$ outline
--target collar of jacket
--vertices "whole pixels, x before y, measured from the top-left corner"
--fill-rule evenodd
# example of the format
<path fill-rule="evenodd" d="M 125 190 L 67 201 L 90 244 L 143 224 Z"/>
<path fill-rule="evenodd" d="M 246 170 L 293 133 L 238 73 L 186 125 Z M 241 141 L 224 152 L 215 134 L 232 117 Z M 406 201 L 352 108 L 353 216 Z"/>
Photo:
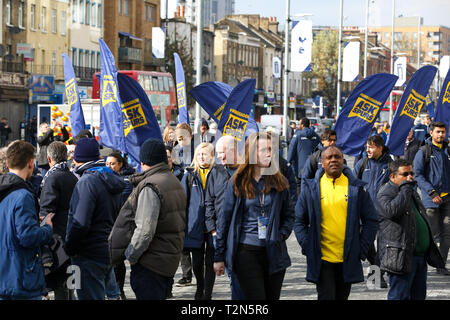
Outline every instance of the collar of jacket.
<path fill-rule="evenodd" d="M 161 172 L 170 172 L 170 170 L 169 166 L 164 161 L 153 166 L 149 169 L 141 173 L 137 173 L 129 177 L 130 182 L 133 186 L 137 186 L 141 181 L 150 176 L 156 173 Z"/>
<path fill-rule="evenodd" d="M 80 176 L 82 176 L 85 171 L 92 168 L 97 167 L 105 166 L 105 161 L 104 159 L 100 159 L 97 161 L 91 161 L 83 164 L 75 169 L 74 172 Z"/>
<path fill-rule="evenodd" d="M 19 189 L 26 189 L 32 193 L 33 193 L 29 186 L 22 178 L 17 175 L 13 173 L 9 172 L 9 173 L 0 176 L 0 202 L 8 195 L 12 192 Z"/>
<path fill-rule="evenodd" d="M 342 172 L 348 179 L 349 183 L 349 185 L 356 186 L 364 186 L 368 183 L 363 182 L 363 181 L 358 179 L 352 172 L 351 169 L 344 165 L 344 168 Z M 313 179 L 305 179 L 308 180 L 314 180 L 319 186 L 321 177 L 326 173 L 322 167 L 316 172 L 315 178 Z"/>
<path fill-rule="evenodd" d="M 449 147 L 447 142 L 445 139 L 442 144 L 443 145 L 442 149 L 441 149 L 433 144 L 432 139 L 431 137 L 430 137 L 425 140 L 425 143 L 431 145 L 431 147 L 435 147 L 436 149 L 443 150 L 447 149 Z"/>

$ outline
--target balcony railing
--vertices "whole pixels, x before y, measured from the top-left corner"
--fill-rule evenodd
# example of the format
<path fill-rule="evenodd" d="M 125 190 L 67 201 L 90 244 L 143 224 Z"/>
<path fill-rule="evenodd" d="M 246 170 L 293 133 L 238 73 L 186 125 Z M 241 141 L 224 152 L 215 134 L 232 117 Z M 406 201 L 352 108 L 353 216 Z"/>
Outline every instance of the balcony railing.
<path fill-rule="evenodd" d="M 30 68 L 30 73 L 33 74 L 53 75 L 57 79 L 63 79 L 64 77 L 64 67 L 61 65 L 37 65 L 33 64 Z"/>
<path fill-rule="evenodd" d="M 3 72 L 9 72 L 20 73 L 24 73 L 25 69 L 25 65 L 22 63 L 18 62 L 14 62 L 2 61 L 0 64 L 0 70 Z"/>
<path fill-rule="evenodd" d="M 153 58 L 151 52 L 144 55 L 144 66 L 147 67 L 153 67 L 164 66 L 165 62 L 165 61 L 162 57 L 161 59 L 157 58 Z"/>
<path fill-rule="evenodd" d="M 138 63 L 138 64 L 142 63 L 142 50 L 138 48 L 124 47 L 119 47 L 119 63 Z"/>
<path fill-rule="evenodd" d="M 93 76 L 95 73 L 100 71 L 100 69 L 94 68 L 83 67 L 75 66 L 74 68 L 75 74 L 77 78 L 80 78 L 80 80 L 88 80 L 92 81 L 93 77 Z"/>

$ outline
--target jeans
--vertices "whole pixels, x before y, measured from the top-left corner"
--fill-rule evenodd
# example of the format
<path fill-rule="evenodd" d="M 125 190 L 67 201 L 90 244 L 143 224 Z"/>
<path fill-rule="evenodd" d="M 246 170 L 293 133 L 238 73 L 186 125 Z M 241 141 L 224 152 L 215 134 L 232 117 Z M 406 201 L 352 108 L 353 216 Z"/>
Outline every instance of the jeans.
<path fill-rule="evenodd" d="M 279 300 L 283 281 L 284 280 L 285 270 L 273 274 L 269 274 L 269 263 L 265 247 L 262 247 L 240 244 L 237 250 L 235 258 L 235 272 L 239 280 L 239 283 L 246 299 L 251 300 Z"/>
<path fill-rule="evenodd" d="M 190 280 L 192 279 L 192 268 L 191 255 L 189 251 L 183 249 L 180 263 L 181 265 L 182 273 L 182 277 L 187 279 Z"/>
<path fill-rule="evenodd" d="M 81 288 L 76 288 L 78 300 L 105 300 L 106 290 L 107 283 L 109 278 L 112 267 L 111 265 L 105 264 L 86 258 L 78 256 L 78 257 L 72 259 L 72 265 L 77 265 L 80 269 L 80 279 Z"/>
<path fill-rule="evenodd" d="M 130 281 L 131 286 L 136 296 L 136 300 L 165 300 L 167 295 L 168 289 L 171 283 L 172 278 L 162 276 L 144 267 L 138 263 L 131 266 Z"/>
<path fill-rule="evenodd" d="M 121 293 L 120 289 L 116 281 L 116 277 L 115 275 L 114 268 L 111 268 L 111 269 L 108 276 L 105 289 L 107 298 L 112 299 L 117 299 L 120 297 Z"/>
<path fill-rule="evenodd" d="M 6 136 L 0 136 L 0 147 L 5 147 L 6 145 L 6 140 L 7 142 Z"/>
<path fill-rule="evenodd" d="M 450 195 L 443 198 L 443 203 L 437 208 L 427 208 L 426 212 L 430 222 L 431 227 L 431 231 L 434 237 L 439 236 L 440 239 L 439 244 L 439 250 L 445 262 L 447 261 L 450 244 Z"/>
<path fill-rule="evenodd" d="M 318 300 L 348 300 L 349 295 L 351 290 L 351 283 L 344 283 L 343 272 L 343 263 L 331 263 L 322 259 L 320 269 L 319 280 L 316 286 L 318 294 Z"/>
<path fill-rule="evenodd" d="M 414 256 L 412 260 L 412 269 L 410 273 L 400 275 L 391 273 L 388 272 L 390 287 L 388 294 L 388 300 L 425 300 L 426 296 L 427 270 L 427 264 L 423 256 Z"/>
<path fill-rule="evenodd" d="M 15 300 L 43 300 L 43 296 L 39 296 L 30 298 L 21 298 L 10 296 L 0 296 L 0 301 L 5 300 L 10 300 L 8 301 Z"/>

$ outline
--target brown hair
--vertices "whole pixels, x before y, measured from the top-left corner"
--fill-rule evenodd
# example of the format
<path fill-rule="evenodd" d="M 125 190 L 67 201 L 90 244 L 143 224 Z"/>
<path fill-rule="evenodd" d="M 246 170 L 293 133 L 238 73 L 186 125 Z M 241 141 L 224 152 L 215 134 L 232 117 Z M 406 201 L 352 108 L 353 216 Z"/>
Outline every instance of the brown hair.
<path fill-rule="evenodd" d="M 7 161 L 9 169 L 16 169 L 20 170 L 26 167 L 28 163 L 31 159 L 35 159 L 35 149 L 33 145 L 28 142 L 21 140 L 16 140 L 9 145 L 6 154 Z"/>
<path fill-rule="evenodd" d="M 170 132 L 173 131 L 175 134 L 175 128 L 171 126 L 166 126 L 163 132 L 163 142 L 166 143 L 168 142 Z"/>
<path fill-rule="evenodd" d="M 192 137 L 192 128 L 186 123 L 180 123 L 176 126 L 176 130 L 179 129 L 187 130 L 190 134 Z"/>
<path fill-rule="evenodd" d="M 250 135 L 245 143 L 245 162 L 239 166 L 233 178 L 233 188 L 235 194 L 238 198 L 241 194 L 248 199 L 252 199 L 255 198 L 255 188 L 252 182 L 256 164 L 250 164 L 250 153 L 255 152 L 254 148 L 258 147 L 258 141 L 264 139 L 270 141 L 272 138 L 270 132 L 264 133 L 256 132 Z M 267 175 L 265 181 L 265 186 L 262 192 L 265 193 L 270 193 L 272 184 L 278 192 L 288 189 L 289 185 L 287 180 L 281 173 L 278 167 L 278 163 L 273 163 L 271 164 L 277 166 L 276 174 L 271 175 Z M 272 151 L 272 162 L 273 162 L 274 154 Z"/>

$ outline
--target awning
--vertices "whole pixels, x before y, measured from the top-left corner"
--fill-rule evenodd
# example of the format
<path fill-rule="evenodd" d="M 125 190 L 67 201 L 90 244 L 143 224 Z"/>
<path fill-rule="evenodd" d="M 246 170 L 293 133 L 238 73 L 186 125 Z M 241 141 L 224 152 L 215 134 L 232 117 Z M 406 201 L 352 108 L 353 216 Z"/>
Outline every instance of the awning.
<path fill-rule="evenodd" d="M 142 41 L 143 39 L 136 37 L 129 33 L 120 31 L 119 32 L 120 35 L 128 37 L 134 40 Z"/>

